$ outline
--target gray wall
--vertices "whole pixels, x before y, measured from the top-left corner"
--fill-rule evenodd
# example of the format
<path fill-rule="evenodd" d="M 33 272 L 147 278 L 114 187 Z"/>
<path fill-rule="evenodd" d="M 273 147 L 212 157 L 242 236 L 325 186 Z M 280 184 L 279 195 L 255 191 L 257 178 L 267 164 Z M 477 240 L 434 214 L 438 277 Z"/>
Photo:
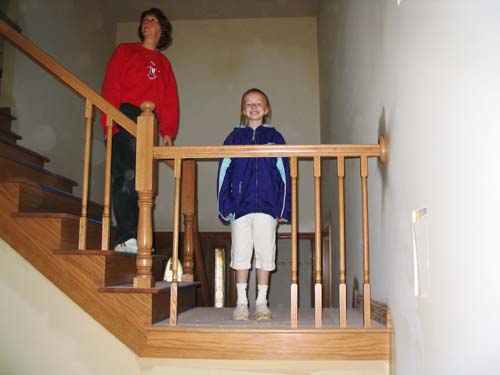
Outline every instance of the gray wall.
<path fill-rule="evenodd" d="M 178 83 L 181 115 L 176 145 L 220 145 L 240 119 L 240 105 L 242 93 L 252 87 L 259 87 L 269 96 L 273 113 L 271 124 L 282 133 L 288 144 L 318 144 L 320 135 L 319 118 L 319 97 L 317 35 L 316 19 L 311 17 L 296 18 L 271 18 L 173 21 L 173 45 L 164 52 L 170 60 Z M 205 161 L 198 164 L 198 213 L 200 230 L 229 230 L 217 220 L 216 191 L 217 161 Z M 156 201 L 155 226 L 161 230 L 171 230 L 173 218 L 173 172 L 163 166 L 160 170 L 159 194 Z M 313 230 L 313 184 L 311 162 L 305 161 L 300 163 L 299 205 L 301 231 Z M 118 25 L 117 42 L 136 41 L 136 23 L 123 23 Z M 282 225 L 281 230 L 290 231 L 289 225 Z"/>
<path fill-rule="evenodd" d="M 496 1 L 434 0 L 402 0 L 399 6 L 397 0 L 321 1 L 318 21 L 320 62 L 322 143 L 375 143 L 380 134 L 386 134 L 389 147 L 389 161 L 383 168 L 371 162 L 369 181 L 372 297 L 390 305 L 394 326 L 394 374 L 497 374 L 500 363 L 495 343 L 500 333 L 500 320 L 497 313 L 500 306 L 500 298 L 496 288 L 500 280 L 498 243 L 497 239 L 500 178 L 497 172 L 500 102 L 500 3 Z M 350 285 L 355 276 L 362 282 L 360 215 L 359 163 L 351 162 L 346 168 L 348 279 Z M 426 296 L 416 297 L 414 291 L 413 268 L 412 210 L 428 208 L 426 228 L 417 235 L 417 242 L 428 240 L 428 259 Z M 335 205 L 331 204 L 324 215 L 337 212 Z"/>
<path fill-rule="evenodd" d="M 12 62 L 16 68 L 13 73 L 11 91 L 6 104 L 10 104 L 17 119 L 13 129 L 23 137 L 21 144 L 49 157 L 51 161 L 47 168 L 81 183 L 85 121 L 84 116 L 85 104 L 83 100 L 16 49 Z M 114 25 L 107 22 L 106 17 L 100 10 L 98 0 L 84 1 L 48 1 L 25 0 L 11 2 L 11 14 L 20 14 L 14 18 L 22 29 L 24 35 L 92 88 L 99 92 L 107 61 L 114 46 Z M 92 181 L 91 193 L 94 200 L 102 201 L 103 192 L 102 179 L 104 164 L 104 149 L 101 129 L 94 127 L 94 139 L 92 167 L 96 177 Z M 81 192 L 79 187 L 75 193 Z"/>

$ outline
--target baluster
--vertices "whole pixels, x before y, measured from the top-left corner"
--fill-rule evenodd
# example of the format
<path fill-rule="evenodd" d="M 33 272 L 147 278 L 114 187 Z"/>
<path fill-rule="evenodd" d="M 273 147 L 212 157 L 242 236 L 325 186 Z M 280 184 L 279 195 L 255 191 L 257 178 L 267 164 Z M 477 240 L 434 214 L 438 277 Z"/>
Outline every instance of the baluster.
<path fill-rule="evenodd" d="M 111 171 L 112 149 L 112 130 L 113 122 L 112 118 L 108 114 L 106 121 L 107 130 L 106 147 L 105 179 L 104 204 L 103 214 L 102 221 L 102 239 L 101 246 L 102 250 L 109 250 L 110 234 L 110 203 L 111 181 Z"/>
<path fill-rule="evenodd" d="M 93 106 L 91 101 L 87 98 L 86 102 L 85 113 L 86 122 L 85 139 L 84 154 L 83 177 L 82 207 L 81 211 L 81 215 L 79 223 L 79 241 L 78 250 L 84 250 L 87 246 L 87 228 L 88 206 L 89 177 L 90 159 L 90 152 L 92 129 Z"/>
<path fill-rule="evenodd" d="M 297 235 L 298 231 L 297 220 L 297 157 L 290 157 L 290 171 L 292 187 L 292 203 L 291 249 L 292 251 L 291 256 L 292 260 L 291 271 L 291 328 L 297 328 L 298 324 L 298 282 L 297 247 Z"/>
<path fill-rule="evenodd" d="M 182 211 L 184 219 L 184 230 L 183 253 L 184 273 L 181 281 L 193 282 L 194 278 L 194 258 L 193 254 L 194 240 L 194 235 L 193 224 L 195 212 L 196 189 L 195 183 L 196 167 L 195 160 L 184 160 L 183 165 L 182 192 Z"/>
<path fill-rule="evenodd" d="M 364 155 L 361 159 L 361 169 L 362 191 L 362 224 L 363 246 L 363 277 L 364 281 L 363 292 L 363 303 L 364 325 L 365 329 L 371 327 L 371 290 L 370 286 L 369 243 L 368 211 L 368 192 L 367 188 L 368 166 L 368 158 Z"/>
<path fill-rule="evenodd" d="M 152 217 L 152 211 L 155 191 L 156 167 L 153 157 L 153 148 L 157 141 L 157 133 L 154 113 L 155 105 L 151 102 L 145 102 L 141 104 L 142 114 L 138 117 L 137 126 L 136 169 L 136 175 L 135 188 L 138 194 L 139 217 L 137 234 L 138 252 L 136 259 L 137 274 L 134 278 L 134 288 L 152 288 L 156 284 L 152 273 L 152 268 L 153 262 L 151 253 L 153 240 Z"/>
<path fill-rule="evenodd" d="M 345 328 L 347 319 L 347 304 L 346 281 L 346 271 L 345 226 L 345 203 L 344 188 L 345 166 L 344 156 L 339 156 L 337 161 L 338 179 L 338 196 L 339 214 L 338 218 L 339 232 L 339 319 L 340 327 Z"/>
<path fill-rule="evenodd" d="M 170 326 L 177 326 L 177 308 L 178 282 L 177 278 L 178 256 L 178 247 L 179 225 L 180 203 L 180 194 L 181 172 L 181 158 L 175 158 L 174 175 L 175 180 L 174 205 L 174 226 L 173 235 L 172 258 L 172 264 L 173 278 L 170 291 L 171 295 L 170 304 Z"/>
<path fill-rule="evenodd" d="M 313 161 L 314 165 L 314 182 L 315 194 L 314 193 L 315 202 L 315 268 L 315 328 L 322 328 L 322 271 L 321 266 L 322 257 L 321 252 L 322 252 L 321 229 L 321 191 L 320 187 L 321 181 L 321 159 L 319 156 L 315 156 Z"/>

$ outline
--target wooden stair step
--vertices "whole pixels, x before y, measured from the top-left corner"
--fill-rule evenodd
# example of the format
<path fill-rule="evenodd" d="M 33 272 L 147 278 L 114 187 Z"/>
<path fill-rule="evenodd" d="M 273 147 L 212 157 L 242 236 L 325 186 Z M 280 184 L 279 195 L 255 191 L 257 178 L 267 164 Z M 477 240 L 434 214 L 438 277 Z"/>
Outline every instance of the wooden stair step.
<path fill-rule="evenodd" d="M 100 288 L 99 291 L 103 293 L 122 294 L 147 294 L 152 295 L 154 301 L 159 301 L 153 306 L 152 323 L 150 324 L 154 324 L 170 317 L 170 287 L 171 283 L 162 280 L 156 282 L 155 288 L 134 288 L 132 284 L 124 285 L 120 286 Z M 200 286 L 200 282 L 180 282 L 178 285 L 178 313 L 184 312 L 193 308 L 196 306 L 196 289 Z"/>
<path fill-rule="evenodd" d="M 5 107 L 1 107 L 3 108 L 0 108 L 0 129 L 3 130 L 7 131 L 11 131 L 11 122 L 17 119 L 15 117 L 11 115 L 10 108 Z"/>
<path fill-rule="evenodd" d="M 73 250 L 78 248 L 79 216 L 65 213 L 45 212 L 22 212 L 12 214 L 13 217 L 22 219 L 25 218 L 44 220 L 52 223 L 53 230 L 57 233 L 57 237 L 59 240 L 58 246 L 54 247 L 54 250 Z M 101 249 L 102 227 L 101 222 L 92 219 L 88 219 L 87 230 L 87 248 L 94 249 Z M 114 231 L 111 227 L 111 243 L 113 243 Z"/>
<path fill-rule="evenodd" d="M 73 187 L 78 185 L 75 181 L 40 167 L 34 164 L 4 152 L 0 152 L 0 176 L 5 177 L 23 177 L 31 179 L 39 183 L 45 184 L 59 189 L 68 193 L 72 193 Z"/>
<path fill-rule="evenodd" d="M 22 139 L 22 137 L 16 133 L 15 133 L 10 130 L 4 129 L 3 127 L 1 128 L 0 129 L 0 136 L 9 140 L 12 142 L 16 142 Z"/>
<path fill-rule="evenodd" d="M 103 287 L 112 287 L 130 284 L 132 284 L 136 273 L 136 255 L 117 252 L 115 251 L 91 250 L 81 250 L 73 249 L 71 250 L 58 250 L 54 251 L 55 254 L 65 256 L 69 256 L 102 257 L 104 260 L 105 268 L 102 273 L 104 275 L 103 284 L 102 282 Z M 168 258 L 166 256 L 153 254 L 153 265 L 152 272 L 155 280 L 163 280 L 164 272 Z"/>
<path fill-rule="evenodd" d="M 76 196 L 46 185 L 37 183 L 29 180 L 20 182 L 20 193 L 19 212 L 56 212 L 67 213 L 79 216 L 81 215 L 82 203 L 81 198 Z M 103 206 L 93 202 L 88 202 L 87 209 L 87 217 L 98 221 L 102 219 Z"/>
<path fill-rule="evenodd" d="M 44 167 L 44 163 L 48 163 L 50 160 L 46 157 L 33 151 L 18 144 L 0 135 L 0 152 L 12 155 L 17 158 L 25 160 L 36 165 L 40 167 Z"/>

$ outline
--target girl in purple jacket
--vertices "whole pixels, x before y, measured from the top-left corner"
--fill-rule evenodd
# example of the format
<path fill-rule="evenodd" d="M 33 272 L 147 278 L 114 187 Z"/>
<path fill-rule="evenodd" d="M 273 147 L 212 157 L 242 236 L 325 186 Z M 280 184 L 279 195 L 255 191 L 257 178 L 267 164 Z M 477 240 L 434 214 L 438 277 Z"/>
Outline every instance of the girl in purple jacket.
<path fill-rule="evenodd" d="M 219 217 L 222 221 L 231 223 L 232 242 L 231 253 L 231 268 L 236 270 L 237 305 L 233 315 L 233 320 L 247 320 L 249 316 L 247 293 L 247 282 L 254 249 L 258 283 L 258 294 L 256 302 L 256 320 L 268 320 L 272 318 L 272 313 L 268 307 L 267 296 L 270 274 L 275 268 L 276 240 L 276 223 L 290 221 L 291 215 L 289 158 L 273 157 L 271 158 L 224 158 L 219 162 L 218 184 L 217 188 Z M 241 124 L 233 130 L 225 140 L 224 145 L 286 144 L 280 133 L 268 124 L 271 116 L 271 106 L 267 95 L 259 89 L 252 88 L 243 94 L 241 104 Z"/>

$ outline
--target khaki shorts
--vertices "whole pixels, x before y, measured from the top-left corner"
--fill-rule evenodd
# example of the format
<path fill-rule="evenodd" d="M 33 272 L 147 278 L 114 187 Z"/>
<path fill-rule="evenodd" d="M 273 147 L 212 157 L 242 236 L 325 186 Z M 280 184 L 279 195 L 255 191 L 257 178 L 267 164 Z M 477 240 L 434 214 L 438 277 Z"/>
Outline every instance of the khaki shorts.
<path fill-rule="evenodd" d="M 238 270 L 251 269 L 251 260 L 253 251 L 255 248 L 255 262 L 256 268 L 266 271 L 271 271 L 275 269 L 276 241 L 276 231 L 277 221 L 271 215 L 260 213 L 251 213 L 234 220 L 231 224 L 232 244 L 231 251 L 231 268 Z"/>

